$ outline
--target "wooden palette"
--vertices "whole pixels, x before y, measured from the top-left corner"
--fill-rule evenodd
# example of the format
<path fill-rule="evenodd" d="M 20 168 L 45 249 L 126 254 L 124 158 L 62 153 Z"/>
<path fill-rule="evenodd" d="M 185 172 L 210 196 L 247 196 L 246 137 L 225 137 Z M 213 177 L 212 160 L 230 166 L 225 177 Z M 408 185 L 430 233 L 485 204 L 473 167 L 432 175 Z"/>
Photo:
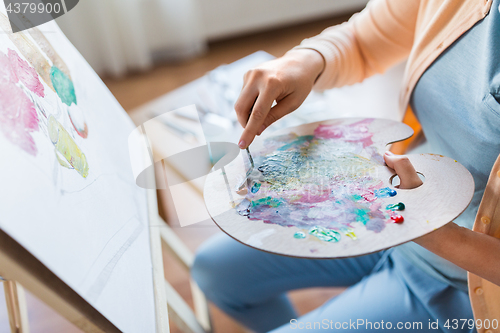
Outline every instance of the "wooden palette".
<path fill-rule="evenodd" d="M 262 193 L 249 191 L 246 195 L 236 194 L 236 188 L 248 168 L 247 154 L 242 154 L 222 169 L 216 170 L 207 176 L 204 191 L 205 204 L 213 220 L 227 234 L 244 244 L 261 250 L 289 256 L 309 258 L 337 258 L 361 255 L 378 251 L 404 243 L 426 234 L 450 222 L 463 212 L 471 200 L 474 189 L 473 179 L 468 170 L 455 160 L 440 155 L 422 154 L 408 156 L 417 171 L 425 177 L 424 184 L 415 189 L 401 190 L 391 184 L 396 173 L 381 161 L 388 144 L 406 139 L 413 134 L 411 128 L 401 123 L 383 119 L 346 118 L 307 124 L 278 131 L 266 136 L 258 137 L 250 147 L 256 163 L 252 178 L 262 185 Z M 282 188 L 274 186 L 273 179 L 266 182 L 262 172 L 258 170 L 259 164 L 272 154 L 284 151 L 300 152 L 300 159 L 328 161 L 326 165 L 336 165 L 348 158 L 356 163 L 365 163 L 371 169 L 335 169 L 323 171 L 329 181 L 314 200 L 304 191 L 313 188 L 314 184 L 305 178 L 294 177 L 291 171 L 282 172 L 297 186 L 286 185 Z M 387 205 L 403 202 L 406 208 L 402 211 L 386 210 Z M 395 196 L 377 196 L 385 187 L 397 191 Z M 337 237 L 318 237 L 315 227 Z M 391 218 L 394 214 L 403 216 L 404 222 L 395 224 Z M 243 204 L 249 204 L 248 216 L 241 215 Z M 315 168 L 309 162 L 298 171 L 307 173 L 307 168 Z M 272 203 L 258 206 L 264 199 Z"/>

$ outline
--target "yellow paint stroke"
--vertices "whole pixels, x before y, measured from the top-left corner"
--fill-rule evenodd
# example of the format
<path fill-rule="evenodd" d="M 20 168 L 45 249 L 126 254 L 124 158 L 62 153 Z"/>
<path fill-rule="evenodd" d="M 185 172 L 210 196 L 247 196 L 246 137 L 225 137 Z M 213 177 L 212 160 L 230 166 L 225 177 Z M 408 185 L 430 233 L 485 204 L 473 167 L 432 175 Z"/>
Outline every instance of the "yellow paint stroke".
<path fill-rule="evenodd" d="M 352 229 L 348 228 L 350 229 L 341 229 L 342 232 L 347 236 L 353 240 L 357 240 L 357 236 Z"/>
<path fill-rule="evenodd" d="M 50 114 L 48 124 L 48 130 L 49 136 L 56 149 L 56 156 L 60 164 L 65 167 L 69 168 L 69 165 L 59 156 L 62 155 L 71 166 L 81 175 L 85 178 L 88 176 L 89 168 L 85 154 L 80 149 L 62 125 Z"/>

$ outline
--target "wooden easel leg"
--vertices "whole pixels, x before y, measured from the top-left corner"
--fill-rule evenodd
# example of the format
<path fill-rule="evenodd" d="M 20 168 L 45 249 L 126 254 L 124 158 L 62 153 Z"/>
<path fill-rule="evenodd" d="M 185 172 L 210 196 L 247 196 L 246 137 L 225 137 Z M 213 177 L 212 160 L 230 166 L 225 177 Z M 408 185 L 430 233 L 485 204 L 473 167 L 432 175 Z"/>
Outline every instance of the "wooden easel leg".
<path fill-rule="evenodd" d="M 18 283 L 14 281 L 9 280 L 7 281 L 3 281 L 5 295 L 9 320 L 10 325 L 12 333 L 29 333 L 29 328 L 27 306 L 26 299 L 23 287 Z"/>
<path fill-rule="evenodd" d="M 192 296 L 194 304 L 196 319 L 197 317 L 199 324 L 203 327 L 206 332 L 212 332 L 212 326 L 208 304 L 204 294 L 193 279 L 190 279 L 190 283 Z"/>

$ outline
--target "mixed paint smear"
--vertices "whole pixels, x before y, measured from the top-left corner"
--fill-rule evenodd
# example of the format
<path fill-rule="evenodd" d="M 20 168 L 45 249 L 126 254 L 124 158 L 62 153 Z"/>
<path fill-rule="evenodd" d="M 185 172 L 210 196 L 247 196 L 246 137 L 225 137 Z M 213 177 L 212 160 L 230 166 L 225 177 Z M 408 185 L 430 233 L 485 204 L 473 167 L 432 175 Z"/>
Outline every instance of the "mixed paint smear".
<path fill-rule="evenodd" d="M 404 219 L 398 212 L 405 208 L 403 203 L 397 203 L 387 206 L 386 198 L 391 198 L 397 195 L 397 191 L 384 185 L 383 181 L 376 177 L 377 168 L 385 163 L 372 141 L 373 132 L 368 131 L 372 118 L 351 124 L 345 124 L 341 121 L 328 125 L 319 125 L 312 135 L 299 136 L 294 133 L 267 139 L 264 145 L 266 150 L 254 157 L 257 170 L 251 176 L 252 185 L 245 198 L 236 208 L 237 212 L 251 220 L 288 227 L 296 227 L 304 230 L 295 233 L 293 238 L 302 239 L 312 236 L 324 242 L 338 242 L 344 236 L 353 240 L 358 238 L 353 229 L 360 224 L 368 230 L 378 233 L 382 231 L 388 223 L 401 223 Z"/>

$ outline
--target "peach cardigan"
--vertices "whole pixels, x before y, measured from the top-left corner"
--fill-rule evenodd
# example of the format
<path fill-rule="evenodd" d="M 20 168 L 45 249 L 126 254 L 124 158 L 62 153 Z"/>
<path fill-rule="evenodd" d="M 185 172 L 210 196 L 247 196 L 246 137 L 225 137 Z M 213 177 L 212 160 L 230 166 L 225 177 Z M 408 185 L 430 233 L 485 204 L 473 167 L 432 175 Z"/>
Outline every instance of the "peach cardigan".
<path fill-rule="evenodd" d="M 363 11 L 353 16 L 348 22 L 324 30 L 320 35 L 305 40 L 296 48 L 307 48 L 316 50 L 322 54 L 326 64 L 324 70 L 316 82 L 315 89 L 326 89 L 356 83 L 376 73 L 380 73 L 404 59 L 408 59 L 406 67 L 400 99 L 401 110 L 407 109 L 411 93 L 420 77 L 437 57 L 460 36 L 488 14 L 493 0 L 372 0 Z M 500 238 L 500 162 L 500 156 L 493 167 L 473 229 Z M 493 284 L 469 272 L 468 278 L 470 299 L 476 319 L 500 319 L 500 287 Z M 493 329 L 486 331 L 480 328 L 479 332 L 500 332 Z"/>

